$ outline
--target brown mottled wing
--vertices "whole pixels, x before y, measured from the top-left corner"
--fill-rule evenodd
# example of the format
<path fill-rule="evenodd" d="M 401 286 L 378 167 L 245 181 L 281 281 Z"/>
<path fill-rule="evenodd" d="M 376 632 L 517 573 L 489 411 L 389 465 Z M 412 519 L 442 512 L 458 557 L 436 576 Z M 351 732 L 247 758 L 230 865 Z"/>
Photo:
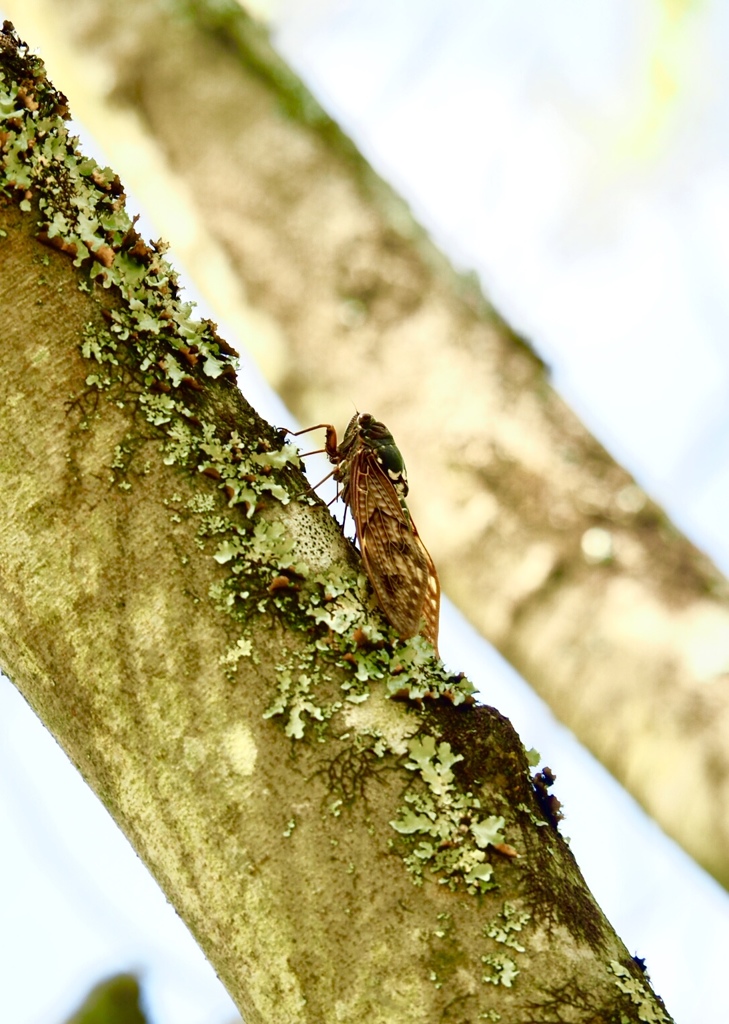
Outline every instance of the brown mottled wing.
<path fill-rule="evenodd" d="M 440 599 L 441 589 L 438 574 L 432 559 L 424 545 L 411 518 L 411 526 L 415 538 L 426 563 L 428 575 L 426 589 L 422 611 L 422 617 L 424 621 L 422 633 L 432 643 L 437 655 L 438 651 L 439 616 L 440 612 Z"/>
<path fill-rule="evenodd" d="M 383 611 L 388 619 L 404 639 L 418 634 L 423 617 L 425 621 L 424 635 L 436 646 L 437 641 L 438 612 L 440 588 L 435 568 L 409 517 L 403 509 L 394 486 L 385 473 L 372 450 L 363 446 L 351 457 L 345 497 L 352 511 L 365 568 Z"/>

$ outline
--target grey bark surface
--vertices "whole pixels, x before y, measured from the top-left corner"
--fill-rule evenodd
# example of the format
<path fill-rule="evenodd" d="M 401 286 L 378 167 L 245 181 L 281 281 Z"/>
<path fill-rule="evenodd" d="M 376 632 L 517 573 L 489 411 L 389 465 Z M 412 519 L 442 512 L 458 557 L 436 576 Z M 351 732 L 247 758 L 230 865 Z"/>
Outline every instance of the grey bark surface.
<path fill-rule="evenodd" d="M 230 8 L 197 4 L 174 15 L 165 3 L 73 0 L 63 7 L 63 29 L 80 61 L 92 53 L 108 77 L 110 109 L 136 112 L 164 153 L 172 177 L 184 183 L 216 240 L 241 278 L 253 309 L 269 317 L 268 348 L 261 356 L 272 381 L 303 423 L 349 420 L 353 403 L 387 422 L 408 456 L 414 517 L 439 569 L 445 591 L 477 628 L 500 650 L 669 834 L 725 885 L 729 882 L 729 706 L 729 599 L 726 581 L 605 452 L 552 390 L 545 368 L 489 307 L 473 284 L 456 276 L 413 221 L 405 206 L 372 171 L 271 50 L 261 30 Z M 603 554 L 591 562 L 582 547 L 586 531 L 597 528 Z"/>
<path fill-rule="evenodd" d="M 297 543 L 297 575 L 305 580 L 304 563 L 334 582 L 351 574 L 354 556 L 321 506 L 274 500 L 292 470 L 264 472 L 275 433 L 255 416 L 226 373 L 198 368 L 221 343 L 208 332 L 192 352 L 173 282 L 154 251 L 127 230 L 116 183 L 55 141 L 61 101 L 6 29 L 0 47 L 7 110 L 0 209 L 0 385 L 4 398 L 0 427 L 0 661 L 104 803 L 177 908 L 250 1024 L 498 1020 L 645 1021 L 670 1020 L 586 889 L 569 850 L 534 798 L 523 749 L 508 723 L 492 709 L 438 702 L 393 702 L 384 676 L 352 697 L 355 659 L 329 657 L 340 634 L 306 618 L 306 590 L 280 588 L 280 563 L 257 543 L 280 522 Z M 463 760 L 435 780 L 446 794 L 468 794 L 470 808 L 451 844 L 464 840 L 478 799 L 504 816 L 509 848 L 491 851 L 498 888 L 474 892 L 424 871 L 414 886 L 412 842 L 390 825 L 417 786 L 407 759 L 414 735 L 438 737 L 441 769 L 450 751 Z M 170 410 L 177 400 L 204 453 L 222 452 L 231 436 L 236 464 L 258 458 L 267 499 L 236 504 L 210 465 L 169 458 L 185 431 Z M 212 597 L 225 577 L 227 558 L 210 557 L 220 535 L 258 540 L 235 595 L 242 602 L 268 578 L 279 582 L 253 594 L 248 618 L 230 618 Z M 308 694 L 306 730 L 287 729 L 270 707 L 293 682 L 286 665 L 308 666 L 296 681 Z M 383 640 L 375 653 L 401 664 L 412 647 Z M 359 623 L 377 620 L 349 587 Z M 164 355 L 153 362 L 137 358 L 159 339 Z M 432 658 L 424 667 L 436 688 L 440 670 Z M 178 379 L 171 367 L 182 354 L 189 369 Z M 103 345 L 109 362 L 89 358 L 90 347 Z M 208 516 L 203 534 L 192 511 L 202 507 Z"/>

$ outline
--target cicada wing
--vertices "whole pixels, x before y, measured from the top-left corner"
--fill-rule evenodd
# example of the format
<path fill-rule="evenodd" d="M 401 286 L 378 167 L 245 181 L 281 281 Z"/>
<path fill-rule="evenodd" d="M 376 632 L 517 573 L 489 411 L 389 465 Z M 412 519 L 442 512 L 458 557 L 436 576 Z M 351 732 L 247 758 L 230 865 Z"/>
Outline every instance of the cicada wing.
<path fill-rule="evenodd" d="M 392 481 L 387 476 L 372 449 L 361 446 L 348 461 L 343 475 L 346 479 L 346 485 L 343 491 L 343 499 L 349 504 L 356 522 L 366 523 L 377 509 L 395 519 L 402 520 L 407 524 L 407 518 Z"/>
<path fill-rule="evenodd" d="M 424 622 L 422 633 L 432 644 L 438 654 L 438 642 L 441 589 L 438 574 L 432 559 L 428 552 L 411 520 L 411 524 L 415 538 L 426 563 L 427 571 L 427 581 L 422 610 L 422 617 Z"/>
<path fill-rule="evenodd" d="M 362 531 L 361 546 L 364 565 L 385 615 L 403 638 L 408 638 L 418 634 L 427 585 L 427 570 L 417 543 L 405 519 L 396 519 L 380 510 L 375 510 Z"/>
<path fill-rule="evenodd" d="M 437 640 L 437 627 L 440 589 L 436 572 L 431 559 L 401 502 L 394 487 L 370 449 L 362 448 L 355 455 L 349 468 L 348 499 L 355 522 L 365 568 L 385 615 L 404 639 L 417 634 L 421 626 L 421 619 L 425 619 L 424 635 L 435 645 Z"/>

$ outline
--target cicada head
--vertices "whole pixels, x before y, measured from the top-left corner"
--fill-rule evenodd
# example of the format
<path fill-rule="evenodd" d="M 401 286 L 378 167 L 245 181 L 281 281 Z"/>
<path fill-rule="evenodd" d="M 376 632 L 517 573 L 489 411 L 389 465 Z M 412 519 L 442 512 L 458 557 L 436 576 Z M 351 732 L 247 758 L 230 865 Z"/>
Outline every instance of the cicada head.
<path fill-rule="evenodd" d="M 363 413 L 353 418 L 348 427 L 348 431 L 353 425 L 358 432 L 362 444 L 373 450 L 379 464 L 387 477 L 393 485 L 400 499 L 404 499 L 408 493 L 407 473 L 403 457 L 387 427 L 368 413 Z"/>

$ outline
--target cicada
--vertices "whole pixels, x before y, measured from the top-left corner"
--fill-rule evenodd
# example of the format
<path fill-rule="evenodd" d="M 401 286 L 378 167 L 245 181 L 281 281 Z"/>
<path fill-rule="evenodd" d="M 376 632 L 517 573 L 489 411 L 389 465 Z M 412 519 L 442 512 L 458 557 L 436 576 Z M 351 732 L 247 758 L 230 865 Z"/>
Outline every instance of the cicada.
<path fill-rule="evenodd" d="M 408 493 L 407 473 L 402 456 L 386 426 L 367 412 L 352 416 L 340 445 L 335 428 L 329 423 L 308 429 L 324 428 L 326 432 L 325 453 L 334 467 L 333 476 L 341 488 L 341 497 L 351 511 L 365 570 L 384 614 L 403 639 L 410 638 L 419 632 L 437 648 L 440 601 L 440 584 L 435 566 L 417 531 L 405 500 Z"/>

